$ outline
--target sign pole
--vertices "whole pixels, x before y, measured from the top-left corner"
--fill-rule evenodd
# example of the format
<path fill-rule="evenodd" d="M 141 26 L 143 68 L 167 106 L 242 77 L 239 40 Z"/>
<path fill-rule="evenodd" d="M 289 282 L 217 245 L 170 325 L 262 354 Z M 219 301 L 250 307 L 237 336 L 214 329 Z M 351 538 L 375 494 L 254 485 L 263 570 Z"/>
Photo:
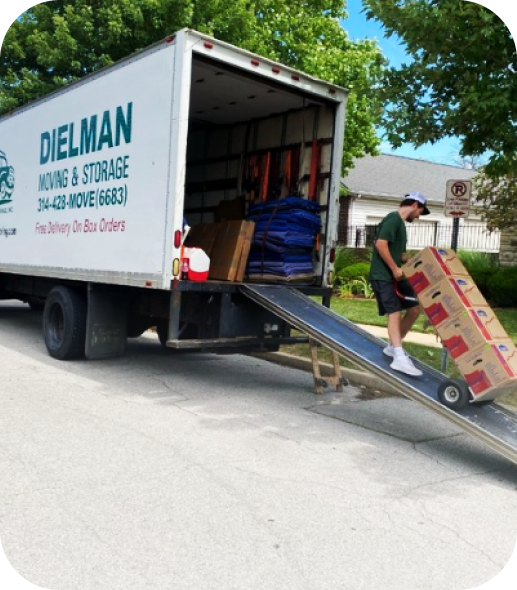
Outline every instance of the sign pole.
<path fill-rule="evenodd" d="M 458 248 L 459 228 L 459 217 L 455 217 L 453 220 L 451 249 L 452 248 L 456 253 Z"/>
<path fill-rule="evenodd" d="M 453 219 L 451 247 L 454 252 L 457 252 L 459 235 L 459 217 L 455 216 Z M 446 347 L 442 347 L 441 362 L 441 371 L 446 374 L 447 367 L 448 355 Z"/>
<path fill-rule="evenodd" d="M 459 227 L 460 217 L 464 218 L 468 217 L 470 206 L 470 201 L 472 186 L 471 180 L 448 180 L 446 187 L 446 197 L 444 205 L 444 216 L 453 217 L 451 249 L 457 253 L 459 238 Z M 444 374 L 447 369 L 447 362 L 448 356 L 446 348 L 442 347 L 441 370 Z"/>

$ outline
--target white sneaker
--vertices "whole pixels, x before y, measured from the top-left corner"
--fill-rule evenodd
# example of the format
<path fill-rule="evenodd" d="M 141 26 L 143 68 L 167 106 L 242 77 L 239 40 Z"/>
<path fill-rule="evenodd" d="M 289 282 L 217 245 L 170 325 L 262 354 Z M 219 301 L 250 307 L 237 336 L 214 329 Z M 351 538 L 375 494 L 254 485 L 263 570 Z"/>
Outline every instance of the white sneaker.
<path fill-rule="evenodd" d="M 390 342 L 383 350 L 383 354 L 391 358 L 395 357 L 394 356 L 394 349 Z M 407 352 L 404 351 L 404 355 L 407 356 Z"/>
<path fill-rule="evenodd" d="M 383 354 L 389 357 L 394 357 L 394 352 L 393 347 L 390 342 L 388 344 L 383 350 Z"/>
<path fill-rule="evenodd" d="M 419 369 L 415 367 L 411 359 L 407 356 L 402 356 L 402 357 L 394 359 L 390 366 L 393 369 L 411 376 L 422 376 L 423 372 Z"/>

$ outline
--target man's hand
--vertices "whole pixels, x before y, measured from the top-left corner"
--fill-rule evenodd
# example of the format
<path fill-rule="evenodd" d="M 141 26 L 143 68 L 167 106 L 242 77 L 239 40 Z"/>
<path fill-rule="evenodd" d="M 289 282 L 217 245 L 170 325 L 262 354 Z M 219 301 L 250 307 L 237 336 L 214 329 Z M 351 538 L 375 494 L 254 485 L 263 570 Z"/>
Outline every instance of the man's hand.
<path fill-rule="evenodd" d="M 400 267 L 396 267 L 396 268 L 392 270 L 393 275 L 395 279 L 395 280 L 399 280 L 403 278 L 404 277 L 404 273 L 402 269 Z"/>

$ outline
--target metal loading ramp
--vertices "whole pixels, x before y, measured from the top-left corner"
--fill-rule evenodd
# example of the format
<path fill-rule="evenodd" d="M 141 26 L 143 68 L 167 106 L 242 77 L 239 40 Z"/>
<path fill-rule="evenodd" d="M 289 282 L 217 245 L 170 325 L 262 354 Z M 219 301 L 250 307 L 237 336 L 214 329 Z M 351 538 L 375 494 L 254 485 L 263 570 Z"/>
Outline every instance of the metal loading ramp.
<path fill-rule="evenodd" d="M 451 410 L 438 401 L 437 390 L 441 381 L 445 380 L 446 376 L 433 368 L 413 358 L 415 365 L 423 371 L 423 377 L 411 377 L 390 369 L 390 359 L 383 354 L 382 350 L 386 343 L 361 329 L 353 323 L 320 304 L 315 302 L 292 287 L 273 285 L 254 285 L 246 284 L 239 287 L 243 294 L 258 304 L 274 313 L 297 329 L 305 333 L 327 347 L 381 378 L 393 386 L 402 394 L 426 406 L 513 462 L 517 464 L 517 416 L 494 402 L 483 406 L 472 405 L 459 411 Z"/>

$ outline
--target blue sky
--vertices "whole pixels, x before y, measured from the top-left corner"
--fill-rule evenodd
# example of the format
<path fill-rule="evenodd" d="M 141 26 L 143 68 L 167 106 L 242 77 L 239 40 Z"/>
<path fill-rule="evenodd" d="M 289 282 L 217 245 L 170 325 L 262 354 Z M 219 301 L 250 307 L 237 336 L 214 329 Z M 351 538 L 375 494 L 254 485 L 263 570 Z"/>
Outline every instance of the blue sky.
<path fill-rule="evenodd" d="M 376 38 L 385 57 L 389 59 L 392 65 L 396 66 L 409 60 L 399 39 L 392 37 L 388 39 L 384 37 L 384 28 L 380 23 L 372 20 L 368 21 L 362 12 L 362 0 L 347 0 L 348 20 L 341 22 L 352 40 L 368 38 Z M 405 144 L 400 149 L 393 150 L 388 142 L 383 141 L 380 148 L 382 152 L 454 165 L 461 147 L 460 138 L 449 138 L 438 142 L 433 145 L 429 144 L 416 148 L 409 144 Z M 497 11 L 496 7 L 500 3 L 492 1 L 480 2 Z M 507 25 L 515 31 L 508 19 L 504 19 Z M 515 25 L 515 15 L 512 23 Z M 498 13 L 502 18 L 503 16 L 499 11 Z"/>

